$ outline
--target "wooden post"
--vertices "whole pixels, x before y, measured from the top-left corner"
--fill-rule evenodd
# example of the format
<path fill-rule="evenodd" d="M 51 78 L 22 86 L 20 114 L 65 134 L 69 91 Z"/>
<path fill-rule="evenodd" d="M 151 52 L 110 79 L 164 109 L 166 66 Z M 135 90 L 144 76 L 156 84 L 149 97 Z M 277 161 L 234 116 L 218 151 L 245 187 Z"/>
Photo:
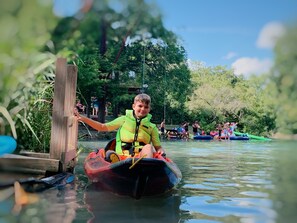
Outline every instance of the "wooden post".
<path fill-rule="evenodd" d="M 67 118 L 67 134 L 65 151 L 64 156 L 64 163 L 66 164 L 65 168 L 70 169 L 68 168 L 73 169 L 76 163 L 76 159 L 78 131 L 78 125 L 77 120 L 74 116 L 73 114 L 76 102 L 76 95 L 77 73 L 77 67 L 74 65 L 68 65 L 67 68 L 67 80 L 65 88 L 66 92 L 65 93 L 65 115 Z"/>
<path fill-rule="evenodd" d="M 56 72 L 54 90 L 53 106 L 52 121 L 51 130 L 50 153 L 50 158 L 60 160 L 60 171 L 65 171 L 69 168 L 73 168 L 76 162 L 77 132 L 77 122 L 73 115 L 75 105 L 76 95 L 77 67 L 73 65 L 67 65 L 67 60 L 64 58 L 58 58 L 56 64 Z"/>

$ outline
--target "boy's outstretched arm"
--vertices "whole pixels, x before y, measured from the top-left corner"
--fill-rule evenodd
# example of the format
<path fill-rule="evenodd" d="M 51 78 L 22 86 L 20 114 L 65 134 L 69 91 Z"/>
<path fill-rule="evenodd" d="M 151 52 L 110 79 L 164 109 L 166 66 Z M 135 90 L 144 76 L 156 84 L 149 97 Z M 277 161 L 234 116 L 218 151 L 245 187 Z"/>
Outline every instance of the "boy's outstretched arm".
<path fill-rule="evenodd" d="M 87 124 L 93 128 L 99 131 L 108 131 L 108 129 L 105 124 L 98 122 L 86 117 L 87 116 L 81 116 L 76 108 L 74 111 L 74 114 L 77 118 L 77 120 Z"/>

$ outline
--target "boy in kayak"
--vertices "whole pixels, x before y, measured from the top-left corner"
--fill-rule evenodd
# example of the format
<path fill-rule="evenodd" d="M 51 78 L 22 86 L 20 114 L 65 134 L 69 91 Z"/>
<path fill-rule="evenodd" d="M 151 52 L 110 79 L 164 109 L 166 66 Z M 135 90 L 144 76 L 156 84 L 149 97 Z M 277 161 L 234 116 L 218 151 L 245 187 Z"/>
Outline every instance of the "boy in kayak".
<path fill-rule="evenodd" d="M 111 131 L 119 129 L 117 133 L 116 140 L 116 153 L 109 152 L 109 155 L 112 162 L 115 162 L 120 160 L 117 154 L 121 155 L 130 156 L 153 158 L 156 153 L 165 154 L 164 150 L 161 146 L 159 134 L 158 129 L 156 125 L 150 122 L 151 116 L 153 115 L 149 114 L 150 110 L 151 99 L 149 95 L 143 93 L 138 95 L 134 98 L 134 102 L 132 106 L 133 110 L 126 110 L 126 115 L 119 117 L 112 121 L 107 123 L 101 123 L 88 118 L 84 116 L 80 116 L 80 114 L 75 110 L 74 114 L 78 117 L 78 120 L 83 122 L 87 124 L 93 128 L 99 131 Z"/>

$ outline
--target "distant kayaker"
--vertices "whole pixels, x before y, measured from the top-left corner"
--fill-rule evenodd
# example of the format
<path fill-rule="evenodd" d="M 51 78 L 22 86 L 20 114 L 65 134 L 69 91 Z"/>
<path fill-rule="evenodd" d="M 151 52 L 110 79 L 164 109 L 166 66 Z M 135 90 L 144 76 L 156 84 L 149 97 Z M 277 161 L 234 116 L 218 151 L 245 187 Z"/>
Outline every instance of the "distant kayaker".
<path fill-rule="evenodd" d="M 225 124 L 224 122 L 223 129 L 224 139 L 228 139 L 229 141 L 230 137 L 230 131 L 229 133 L 230 124 L 231 123 L 227 122 Z"/>
<path fill-rule="evenodd" d="M 200 135 L 201 133 L 201 128 L 198 121 L 195 121 L 192 125 L 193 133 L 194 137 L 196 135 Z"/>
<path fill-rule="evenodd" d="M 235 136 L 234 132 L 237 127 L 237 122 L 231 122 L 230 127 L 230 136 Z"/>
<path fill-rule="evenodd" d="M 74 113 L 78 118 L 78 120 L 83 122 L 87 124 L 93 128 L 99 131 L 111 131 L 119 129 L 117 133 L 116 140 L 116 153 L 109 153 L 112 157 L 109 159 L 113 162 L 120 161 L 118 154 L 122 155 L 140 157 L 153 158 L 156 153 L 165 154 L 165 152 L 161 145 L 160 140 L 158 129 L 156 125 L 150 122 L 151 116 L 153 115 L 149 114 L 151 107 L 151 99 L 149 95 L 143 93 L 138 95 L 134 98 L 134 102 L 132 105 L 133 110 L 126 110 L 126 115 L 117 118 L 110 122 L 106 123 L 101 123 L 80 115 L 76 109 Z"/>
<path fill-rule="evenodd" d="M 218 132 L 218 134 L 217 138 L 220 140 L 221 140 L 222 132 L 223 128 L 221 123 L 218 123 L 216 128 Z"/>

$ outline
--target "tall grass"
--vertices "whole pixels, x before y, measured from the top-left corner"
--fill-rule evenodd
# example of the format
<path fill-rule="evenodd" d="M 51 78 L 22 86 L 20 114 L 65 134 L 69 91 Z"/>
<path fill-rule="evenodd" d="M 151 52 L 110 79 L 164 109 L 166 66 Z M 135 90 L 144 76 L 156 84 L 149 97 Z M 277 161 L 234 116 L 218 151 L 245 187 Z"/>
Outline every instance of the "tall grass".
<path fill-rule="evenodd" d="M 53 55 L 48 53 L 44 54 L 38 53 L 33 61 L 32 66 L 28 68 L 26 72 L 22 73 L 22 76 L 16 80 L 13 75 L 7 75 L 2 77 L 4 87 L 0 91 L 0 126 L 1 124 L 0 134 L 5 135 L 11 135 L 17 139 L 18 147 L 20 149 L 48 152 L 50 140 L 51 117 L 52 105 L 55 61 L 56 57 Z M 8 87 L 9 83 L 13 83 L 14 88 Z"/>

